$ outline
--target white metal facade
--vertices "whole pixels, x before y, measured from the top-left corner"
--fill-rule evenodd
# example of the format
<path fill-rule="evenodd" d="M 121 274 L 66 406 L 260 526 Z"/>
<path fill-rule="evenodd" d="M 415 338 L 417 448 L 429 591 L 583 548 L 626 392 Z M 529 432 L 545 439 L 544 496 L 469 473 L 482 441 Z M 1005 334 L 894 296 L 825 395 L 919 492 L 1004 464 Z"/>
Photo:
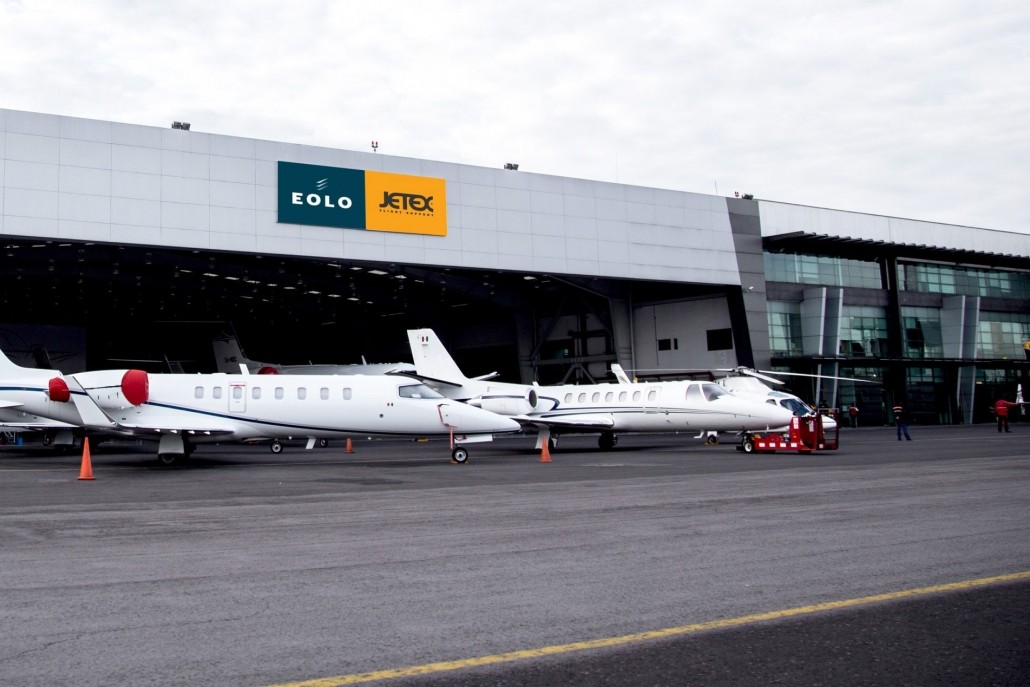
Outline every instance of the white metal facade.
<path fill-rule="evenodd" d="M 713 196 L 284 143 L 0 109 L 0 233 L 13 236 L 368 261 L 732 285 L 740 283 L 726 200 Z M 277 161 L 286 161 L 447 179 L 448 236 L 439 237 L 283 224 L 277 223 Z"/>

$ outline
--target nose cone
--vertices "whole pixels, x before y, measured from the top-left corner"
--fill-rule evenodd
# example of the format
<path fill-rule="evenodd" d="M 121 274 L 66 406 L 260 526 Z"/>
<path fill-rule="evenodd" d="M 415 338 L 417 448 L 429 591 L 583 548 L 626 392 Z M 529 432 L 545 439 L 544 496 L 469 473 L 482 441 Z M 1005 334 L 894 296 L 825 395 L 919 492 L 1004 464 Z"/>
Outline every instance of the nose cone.
<path fill-rule="evenodd" d="M 764 406 L 768 408 L 769 416 L 769 422 L 771 427 L 785 427 L 789 424 L 793 416 L 793 412 L 780 406 L 766 403 Z"/>
<path fill-rule="evenodd" d="M 441 412 L 446 422 L 456 433 L 465 434 L 491 434 L 515 432 L 521 429 L 520 424 L 511 418 L 502 416 L 495 413 L 461 403 L 453 402 L 441 405 Z"/>

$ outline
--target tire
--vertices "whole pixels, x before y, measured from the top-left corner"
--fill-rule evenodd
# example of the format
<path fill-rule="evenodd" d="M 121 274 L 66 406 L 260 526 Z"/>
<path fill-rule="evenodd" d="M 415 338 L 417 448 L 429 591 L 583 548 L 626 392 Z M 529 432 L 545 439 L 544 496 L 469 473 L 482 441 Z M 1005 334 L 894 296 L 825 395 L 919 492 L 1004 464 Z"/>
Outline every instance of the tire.
<path fill-rule="evenodd" d="M 171 466 L 175 464 L 178 459 L 178 455 L 173 453 L 167 453 L 163 454 L 158 454 L 158 460 L 161 465 L 166 466 Z"/>
<path fill-rule="evenodd" d="M 717 435 L 707 435 L 705 439 L 704 444 L 708 446 L 713 446 L 718 444 L 719 440 Z"/>
<path fill-rule="evenodd" d="M 755 450 L 754 438 L 750 435 L 746 435 L 743 439 L 741 445 L 743 452 L 748 453 L 753 453 Z"/>
<path fill-rule="evenodd" d="M 320 439 L 318 442 L 318 446 L 321 448 L 327 448 L 329 445 L 329 440 L 327 439 Z"/>
<path fill-rule="evenodd" d="M 452 462 L 459 464 L 465 464 L 468 459 L 468 452 L 466 448 L 461 447 L 457 447 L 452 450 Z"/>
<path fill-rule="evenodd" d="M 282 453 L 284 446 L 277 440 L 272 442 L 270 449 L 272 453 L 277 455 Z"/>

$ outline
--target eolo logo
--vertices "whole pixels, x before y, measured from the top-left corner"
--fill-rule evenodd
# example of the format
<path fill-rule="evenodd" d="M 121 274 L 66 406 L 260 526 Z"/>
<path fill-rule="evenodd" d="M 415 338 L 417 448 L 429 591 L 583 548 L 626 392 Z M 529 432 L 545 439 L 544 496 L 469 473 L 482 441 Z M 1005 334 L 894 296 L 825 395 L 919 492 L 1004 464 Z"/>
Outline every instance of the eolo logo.
<path fill-rule="evenodd" d="M 292 163 L 279 161 L 278 166 L 278 222 L 287 223 L 442 236 L 447 234 L 446 211 L 446 183 L 443 179 Z"/>

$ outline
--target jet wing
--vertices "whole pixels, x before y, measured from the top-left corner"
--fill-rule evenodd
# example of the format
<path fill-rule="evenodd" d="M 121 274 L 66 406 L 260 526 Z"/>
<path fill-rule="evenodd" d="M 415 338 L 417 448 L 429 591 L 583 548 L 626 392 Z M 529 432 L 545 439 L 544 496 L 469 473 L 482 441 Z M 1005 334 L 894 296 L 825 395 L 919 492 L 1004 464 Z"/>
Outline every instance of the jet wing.
<path fill-rule="evenodd" d="M 21 403 L 2 400 L 0 400 L 0 408 L 13 408 L 18 407 L 22 405 Z"/>
<path fill-rule="evenodd" d="M 540 416 L 521 415 L 512 417 L 525 427 L 532 427 L 559 430 L 579 430 L 596 429 L 600 430 L 611 429 L 615 423 L 613 418 L 609 415 L 601 415 L 582 414 L 578 415 Z"/>

